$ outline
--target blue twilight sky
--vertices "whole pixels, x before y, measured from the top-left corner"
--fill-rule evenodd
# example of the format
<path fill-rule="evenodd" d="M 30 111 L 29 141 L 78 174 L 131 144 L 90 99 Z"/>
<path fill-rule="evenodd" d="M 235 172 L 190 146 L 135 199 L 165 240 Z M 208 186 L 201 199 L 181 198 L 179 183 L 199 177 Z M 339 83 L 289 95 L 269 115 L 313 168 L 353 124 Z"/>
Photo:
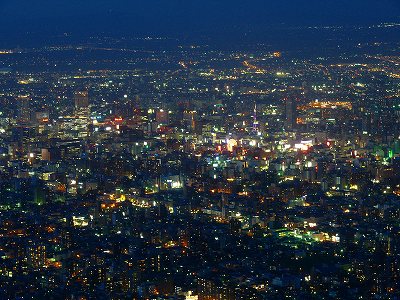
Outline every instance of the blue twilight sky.
<path fill-rule="evenodd" d="M 115 34 L 148 35 L 166 35 L 173 36 L 221 33 L 232 34 L 236 32 L 255 31 L 283 24 L 292 26 L 303 25 L 329 25 L 374 24 L 382 22 L 400 21 L 400 0 L 246 0 L 95 0 L 0 0 L 0 37 L 3 41 L 25 35 L 27 32 L 39 34 L 43 36 L 59 34 L 65 32 L 83 36 L 102 33 Z"/>

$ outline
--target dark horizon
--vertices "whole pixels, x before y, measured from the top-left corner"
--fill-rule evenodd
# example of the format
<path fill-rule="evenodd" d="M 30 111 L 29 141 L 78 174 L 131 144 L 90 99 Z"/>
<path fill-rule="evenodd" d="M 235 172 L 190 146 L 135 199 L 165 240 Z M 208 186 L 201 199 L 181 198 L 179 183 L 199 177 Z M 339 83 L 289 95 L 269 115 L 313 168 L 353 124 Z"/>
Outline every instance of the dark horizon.
<path fill-rule="evenodd" d="M 195 39 L 204 37 L 227 38 L 239 38 L 249 32 L 263 33 L 271 28 L 284 27 L 333 25 L 338 26 L 367 25 L 399 21 L 400 9 L 400 2 L 391 0 L 375 1 L 369 0 L 365 1 L 357 0 L 350 2 L 341 0 L 320 2 L 315 0 L 280 1 L 258 0 L 244 3 L 239 1 L 214 1 L 210 0 L 185 2 L 177 0 L 169 1 L 153 0 L 144 2 L 120 0 L 112 2 L 102 0 L 72 1 L 67 2 L 43 0 L 38 3 L 23 0 L 21 1 L 1 1 L 0 6 L 0 34 L 2 38 L 2 46 L 15 43 L 23 43 L 34 37 L 35 41 L 39 37 L 44 40 L 59 35 L 67 33 L 73 36 L 85 37 L 94 35 L 129 36 L 163 36 Z"/>

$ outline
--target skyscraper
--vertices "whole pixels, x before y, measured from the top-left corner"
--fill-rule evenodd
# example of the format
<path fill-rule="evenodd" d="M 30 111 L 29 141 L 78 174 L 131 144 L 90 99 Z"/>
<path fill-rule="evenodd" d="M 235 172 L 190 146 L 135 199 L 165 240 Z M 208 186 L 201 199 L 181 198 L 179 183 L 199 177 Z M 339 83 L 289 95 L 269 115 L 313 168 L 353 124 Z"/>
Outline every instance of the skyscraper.
<path fill-rule="evenodd" d="M 75 110 L 74 112 L 76 116 L 81 116 L 88 117 L 90 112 L 89 109 L 89 99 L 88 92 L 87 90 L 83 90 L 81 91 L 76 91 L 74 94 Z"/>
<path fill-rule="evenodd" d="M 290 97 L 285 99 L 285 129 L 289 131 L 293 130 L 296 124 L 297 113 L 297 109 L 296 102 L 294 98 Z"/>
<path fill-rule="evenodd" d="M 29 123 L 31 118 L 30 103 L 31 100 L 29 95 L 19 95 L 17 99 L 17 114 L 18 122 L 22 124 L 26 124 Z"/>
<path fill-rule="evenodd" d="M 81 108 L 87 108 L 89 104 L 89 102 L 88 91 L 84 90 L 85 91 L 77 91 L 74 93 L 75 109 L 77 110 Z"/>

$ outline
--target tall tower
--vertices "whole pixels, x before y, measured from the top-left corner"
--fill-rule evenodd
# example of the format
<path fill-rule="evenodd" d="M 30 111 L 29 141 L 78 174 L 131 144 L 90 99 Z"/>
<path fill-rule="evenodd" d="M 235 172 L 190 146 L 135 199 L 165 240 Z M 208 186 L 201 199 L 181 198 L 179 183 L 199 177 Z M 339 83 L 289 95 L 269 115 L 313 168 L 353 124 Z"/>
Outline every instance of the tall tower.
<path fill-rule="evenodd" d="M 89 128 L 90 120 L 90 116 L 89 99 L 87 90 L 82 90 L 74 93 L 74 103 L 75 105 L 74 109 L 74 113 L 75 117 L 73 126 L 76 130 L 77 137 L 84 138 L 88 137 L 90 133 Z"/>
<path fill-rule="evenodd" d="M 253 127 L 252 131 L 255 133 L 257 133 L 259 128 L 259 124 L 257 118 L 257 104 L 254 105 L 253 118 Z"/>
<path fill-rule="evenodd" d="M 30 103 L 31 99 L 29 95 L 19 95 L 17 99 L 17 114 L 18 122 L 22 124 L 26 124 L 30 122 L 31 118 L 31 116 Z"/>
<path fill-rule="evenodd" d="M 221 215 L 223 219 L 226 219 L 226 205 L 228 204 L 224 192 L 222 192 L 221 195 Z"/>
<path fill-rule="evenodd" d="M 81 91 L 77 91 L 74 93 L 75 115 L 81 115 L 88 116 L 89 114 L 89 99 L 88 92 L 87 90 L 83 90 Z"/>
<path fill-rule="evenodd" d="M 291 98 L 286 98 L 285 101 L 285 129 L 289 131 L 293 130 L 295 126 L 297 117 L 297 108 L 295 99 Z"/>

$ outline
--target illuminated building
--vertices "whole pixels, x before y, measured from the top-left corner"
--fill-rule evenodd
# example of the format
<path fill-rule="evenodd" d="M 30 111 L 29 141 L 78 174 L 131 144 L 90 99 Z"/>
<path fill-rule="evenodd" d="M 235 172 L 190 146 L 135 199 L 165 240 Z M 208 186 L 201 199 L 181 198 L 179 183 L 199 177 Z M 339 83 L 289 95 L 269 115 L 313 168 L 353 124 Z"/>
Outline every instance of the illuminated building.
<path fill-rule="evenodd" d="M 27 256 L 26 254 L 28 264 L 35 268 L 43 267 L 45 266 L 47 257 L 46 256 L 46 246 L 41 244 L 33 244 L 28 246 L 26 251 Z"/>
<path fill-rule="evenodd" d="M 78 91 L 74 93 L 74 112 L 76 116 L 89 117 L 90 112 L 89 105 L 89 94 L 87 90 L 83 90 L 85 91 Z"/>
<path fill-rule="evenodd" d="M 17 101 L 18 117 L 18 122 L 22 124 L 26 124 L 30 123 L 31 118 L 31 114 L 30 105 L 31 99 L 29 95 L 22 95 L 24 96 L 20 96 L 15 100 Z"/>
<path fill-rule="evenodd" d="M 169 124 L 169 115 L 167 110 L 161 109 L 156 111 L 156 122 L 160 124 L 161 125 L 165 125 Z"/>

